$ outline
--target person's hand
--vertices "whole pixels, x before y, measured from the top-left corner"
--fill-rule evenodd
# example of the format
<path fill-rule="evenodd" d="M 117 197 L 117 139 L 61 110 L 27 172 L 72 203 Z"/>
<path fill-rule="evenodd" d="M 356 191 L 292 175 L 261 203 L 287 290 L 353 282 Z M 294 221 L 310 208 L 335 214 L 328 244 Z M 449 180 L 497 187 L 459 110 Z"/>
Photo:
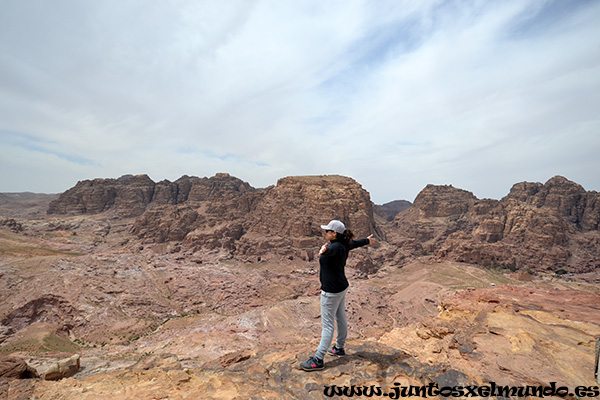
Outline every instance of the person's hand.
<path fill-rule="evenodd" d="M 326 250 L 329 243 L 325 243 L 321 248 L 319 252 L 320 255 L 322 255 Z"/>
<path fill-rule="evenodd" d="M 373 234 L 370 235 L 366 238 L 369 240 L 369 244 L 373 244 L 375 243 L 375 239 L 373 235 Z"/>

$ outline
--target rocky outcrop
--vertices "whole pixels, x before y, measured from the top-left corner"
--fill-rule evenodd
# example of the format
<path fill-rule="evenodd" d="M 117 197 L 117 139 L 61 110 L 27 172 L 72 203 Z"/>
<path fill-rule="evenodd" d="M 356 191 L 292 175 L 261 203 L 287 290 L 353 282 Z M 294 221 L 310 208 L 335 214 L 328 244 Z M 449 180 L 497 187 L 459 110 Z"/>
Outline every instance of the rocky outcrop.
<path fill-rule="evenodd" d="M 113 211 L 123 217 L 134 217 L 143 214 L 147 209 L 159 206 L 172 205 L 221 199 L 230 194 L 236 195 L 256 191 L 249 184 L 231 176 L 223 173 L 210 178 L 203 178 L 184 176 L 173 182 L 166 180 L 156 183 L 146 175 L 126 175 L 116 179 L 99 179 L 80 181 L 72 188 L 61 194 L 57 200 L 51 202 L 47 214 L 95 214 L 107 211 Z"/>
<path fill-rule="evenodd" d="M 161 243 L 171 241 L 182 241 L 190 231 L 198 219 L 199 215 L 195 209 L 190 207 L 157 207 L 148 211 L 136 220 L 132 228 L 132 233 L 142 238 L 144 238 L 152 242 Z"/>
<path fill-rule="evenodd" d="M 227 174 L 218 174 L 210 178 L 183 177 L 176 181 L 176 196 L 166 203 L 155 202 L 134 222 L 131 232 L 148 243 L 162 243 L 172 241 L 184 242 L 189 247 L 193 248 L 218 249 L 223 248 L 229 251 L 233 249 L 232 241 L 239 239 L 244 232 L 242 224 L 247 218 L 255 203 L 263 193 L 244 182 Z"/>
<path fill-rule="evenodd" d="M 180 205 L 156 207 L 148 210 L 134 222 L 132 232 L 147 242 L 156 243 L 171 241 L 182 241 L 184 247 L 194 250 L 215 250 L 242 257 L 277 256 L 312 260 L 319 243 L 323 240 L 320 225 L 328 223 L 332 219 L 339 219 L 357 234 L 365 236 L 376 231 L 372 205 L 369 194 L 353 179 L 341 176 L 301 176 L 281 178 L 276 185 L 263 190 L 257 190 L 245 185 L 223 185 L 212 190 L 199 191 L 199 184 L 192 187 L 185 198 L 187 203 Z"/>
<path fill-rule="evenodd" d="M 79 313 L 73 306 L 73 305 L 64 298 L 60 296 L 50 294 L 46 294 L 34 299 L 19 307 L 13 310 L 1 320 L 0 326 L 6 327 L 11 331 L 17 331 L 36 322 L 51 322 L 69 329 L 75 322 L 81 320 Z"/>
<path fill-rule="evenodd" d="M 68 358 L 61 359 L 47 367 L 44 372 L 40 374 L 41 378 L 45 380 L 57 380 L 70 377 L 77 373 L 80 367 L 80 354 L 75 354 Z"/>
<path fill-rule="evenodd" d="M 154 182 L 146 175 L 132 176 L 128 175 L 115 179 L 99 179 L 80 181 L 72 188 L 61 194 L 57 200 L 51 202 L 48 209 L 48 214 L 95 214 L 113 209 L 125 216 L 141 215 L 152 199 L 155 186 Z"/>
<path fill-rule="evenodd" d="M 0 226 L 6 227 L 15 233 L 21 232 L 23 229 L 22 224 L 11 218 L 8 218 L 0 220 Z"/>
<path fill-rule="evenodd" d="M 470 192 L 461 189 L 455 188 L 451 185 L 446 185 L 438 186 L 429 184 L 419 193 L 415 199 L 413 206 L 419 210 L 425 218 L 440 217 L 447 217 L 458 216 L 464 214 L 472 208 L 477 198 Z"/>
<path fill-rule="evenodd" d="M 558 381 L 562 384 L 576 386 L 579 378 L 593 382 L 593 345 L 595 336 L 600 333 L 597 313 L 589 305 L 597 303 L 600 298 L 598 294 L 569 290 L 549 290 L 510 286 L 501 286 L 493 289 L 466 290 L 444 300 L 440 305 L 440 314 L 434 317 L 421 319 L 416 325 L 392 330 L 378 341 L 408 352 L 421 362 L 433 365 L 448 363 L 464 374 L 492 377 L 497 384 L 505 384 L 516 378 L 520 385 L 542 382 Z M 573 364 L 563 363 L 567 351 Z M 579 368 L 574 364 L 581 362 Z M 560 325 L 560 334 L 556 329 Z"/>
<path fill-rule="evenodd" d="M 585 191 L 581 186 L 557 175 L 544 184 L 524 182 L 514 185 L 509 194 L 500 201 L 487 199 L 479 200 L 472 193 L 449 186 L 428 185 L 417 197 L 412 208 L 398 215 L 394 221 L 392 238 L 415 238 L 422 246 L 422 253 L 432 253 L 439 258 L 505 268 L 538 270 L 545 269 L 557 271 L 563 269 L 575 272 L 591 271 L 599 267 L 600 263 L 591 249 L 600 247 L 600 238 L 598 231 L 598 193 Z"/>
<path fill-rule="evenodd" d="M 368 193 L 353 179 L 340 176 L 311 176 L 282 178 L 273 186 L 263 190 L 254 189 L 249 184 L 227 174 L 218 174 L 210 179 L 184 176 L 174 182 L 164 181 L 155 184 L 147 175 L 121 177 L 117 179 L 98 179 L 80 182 L 73 188 L 68 190 L 49 206 L 48 214 L 92 214 L 113 210 L 124 216 L 141 216 L 135 224 L 132 232 L 143 238 L 150 238 L 157 242 L 184 239 L 190 231 L 203 240 L 209 230 L 238 239 L 246 232 L 294 237 L 321 236 L 320 225 L 334 218 L 342 220 L 349 228 L 363 232 L 372 232 L 375 227 L 372 204 Z"/>
<path fill-rule="evenodd" d="M 593 191 L 588 192 L 581 186 L 561 176 L 555 176 L 549 180 L 543 185 L 539 183 L 529 183 L 525 182 L 514 185 L 503 201 L 516 200 L 532 206 L 538 209 L 552 210 L 556 212 L 574 227 L 583 231 L 587 231 L 598 230 L 600 223 L 600 193 Z"/>
<path fill-rule="evenodd" d="M 374 228 L 373 211 L 369 193 L 363 189 L 361 185 L 351 178 L 334 175 L 332 176 L 303 176 L 282 178 L 278 181 L 276 186 L 268 189 L 252 211 L 252 217 L 247 230 L 263 234 L 273 234 L 296 237 L 313 236 L 322 236 L 321 224 L 326 224 L 332 219 L 339 219 L 351 230 L 362 233 L 373 232 Z"/>
<path fill-rule="evenodd" d="M 34 368 L 30 366 L 22 359 L 15 357 L 3 355 L 0 355 L 0 379 L 24 379 L 37 378 L 38 376 L 37 372 Z"/>

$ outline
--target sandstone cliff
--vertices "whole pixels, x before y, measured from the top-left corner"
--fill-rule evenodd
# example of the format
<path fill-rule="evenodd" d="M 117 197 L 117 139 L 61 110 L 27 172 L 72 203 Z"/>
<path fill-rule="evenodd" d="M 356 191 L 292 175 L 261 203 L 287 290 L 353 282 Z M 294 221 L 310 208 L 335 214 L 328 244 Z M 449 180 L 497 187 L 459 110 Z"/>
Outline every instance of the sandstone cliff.
<path fill-rule="evenodd" d="M 364 236 L 376 230 L 369 194 L 353 179 L 340 176 L 302 176 L 282 178 L 274 186 L 261 190 L 252 189 L 238 190 L 230 186 L 210 197 L 196 197 L 181 204 L 152 208 L 135 221 L 132 232 L 149 244 L 181 240 L 183 248 L 199 251 L 218 251 L 225 255 L 257 260 L 272 257 L 297 258 L 307 261 L 312 260 L 322 238 L 320 226 L 335 218 L 343 221 L 349 228 Z"/>
<path fill-rule="evenodd" d="M 523 182 L 514 185 L 503 201 L 515 200 L 532 206 L 537 209 L 550 210 L 554 211 L 576 229 L 584 232 L 598 230 L 600 223 L 600 194 L 594 191 L 587 192 L 583 187 L 561 176 L 555 176 L 549 180 L 544 184 Z"/>
<path fill-rule="evenodd" d="M 146 175 L 126 175 L 116 179 L 99 179 L 80 181 L 72 188 L 61 194 L 57 200 L 51 202 L 48 209 L 48 214 L 94 214 L 108 211 L 112 211 L 123 217 L 130 217 L 142 215 L 149 208 L 160 206 L 212 200 L 221 200 L 228 195 L 238 195 L 255 191 L 250 185 L 227 174 L 218 174 L 211 178 L 203 178 L 184 176 L 173 182 L 166 180 L 156 183 Z"/>
<path fill-rule="evenodd" d="M 417 197 L 412 208 L 398 215 L 389 231 L 393 243 L 405 238 L 414 238 L 420 243 L 422 254 L 432 253 L 438 258 L 513 269 L 585 272 L 599 268 L 598 251 L 600 245 L 598 203 L 600 196 L 596 191 L 586 192 L 581 186 L 557 175 L 544 184 L 523 182 L 514 185 L 509 194 L 501 200 L 477 199 L 472 193 L 449 186 L 428 185 Z"/>

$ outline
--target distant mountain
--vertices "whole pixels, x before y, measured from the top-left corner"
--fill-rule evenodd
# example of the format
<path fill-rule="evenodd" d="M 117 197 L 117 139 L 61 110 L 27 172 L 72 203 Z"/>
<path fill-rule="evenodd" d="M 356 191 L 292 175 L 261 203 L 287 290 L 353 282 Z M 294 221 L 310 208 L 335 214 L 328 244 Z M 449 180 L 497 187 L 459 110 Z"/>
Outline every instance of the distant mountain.
<path fill-rule="evenodd" d="M 397 214 L 411 207 L 412 203 L 408 201 L 404 200 L 396 200 L 380 205 L 374 205 L 374 213 L 382 217 L 387 221 L 391 221 L 395 218 Z"/>
<path fill-rule="evenodd" d="M 26 192 L 21 192 L 19 193 L 0 193 L 0 216 L 11 217 L 31 217 L 45 214 L 50 202 L 58 198 L 59 194 L 46 194 Z"/>
<path fill-rule="evenodd" d="M 53 199 L 58 196 L 54 194 L 46 194 L 27 192 L 15 192 L 13 193 L 0 193 L 0 205 L 2 205 L 14 202 L 19 202 L 37 200 L 42 200 L 51 198 Z"/>

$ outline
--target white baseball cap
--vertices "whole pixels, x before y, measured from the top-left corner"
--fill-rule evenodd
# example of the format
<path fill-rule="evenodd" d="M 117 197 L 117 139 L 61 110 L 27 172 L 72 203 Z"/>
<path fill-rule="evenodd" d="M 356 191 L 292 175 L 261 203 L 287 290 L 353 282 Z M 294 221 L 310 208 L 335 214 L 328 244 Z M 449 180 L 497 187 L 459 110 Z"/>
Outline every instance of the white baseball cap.
<path fill-rule="evenodd" d="M 341 222 L 337 220 L 331 220 L 328 225 L 321 225 L 322 230 L 330 230 L 342 234 L 346 231 L 346 229 L 345 225 Z"/>

